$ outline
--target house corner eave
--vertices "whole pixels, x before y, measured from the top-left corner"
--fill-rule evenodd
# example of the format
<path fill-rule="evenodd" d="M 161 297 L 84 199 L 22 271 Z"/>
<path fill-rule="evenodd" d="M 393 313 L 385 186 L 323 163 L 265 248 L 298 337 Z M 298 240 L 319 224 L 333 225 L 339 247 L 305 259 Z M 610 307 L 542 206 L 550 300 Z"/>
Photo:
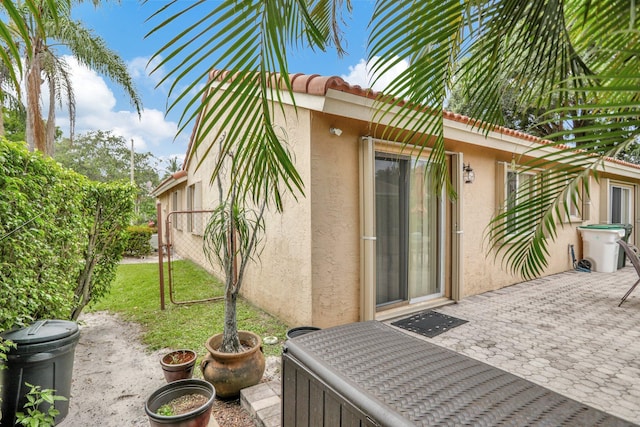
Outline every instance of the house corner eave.
<path fill-rule="evenodd" d="M 152 191 L 151 195 L 157 198 L 163 194 L 169 191 L 178 185 L 188 180 L 187 170 L 180 170 L 169 177 L 163 181 Z"/>

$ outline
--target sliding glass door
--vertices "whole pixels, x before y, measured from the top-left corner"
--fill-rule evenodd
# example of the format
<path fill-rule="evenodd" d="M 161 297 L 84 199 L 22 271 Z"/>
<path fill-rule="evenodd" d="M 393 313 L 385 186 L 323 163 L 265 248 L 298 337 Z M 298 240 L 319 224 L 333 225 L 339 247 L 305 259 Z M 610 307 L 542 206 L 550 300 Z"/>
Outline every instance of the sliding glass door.
<path fill-rule="evenodd" d="M 376 269 L 376 303 L 378 307 L 407 301 L 413 302 L 442 295 L 440 235 L 442 214 L 442 199 L 433 193 L 430 180 L 425 178 L 427 162 L 413 158 L 377 153 L 375 163 Z"/>

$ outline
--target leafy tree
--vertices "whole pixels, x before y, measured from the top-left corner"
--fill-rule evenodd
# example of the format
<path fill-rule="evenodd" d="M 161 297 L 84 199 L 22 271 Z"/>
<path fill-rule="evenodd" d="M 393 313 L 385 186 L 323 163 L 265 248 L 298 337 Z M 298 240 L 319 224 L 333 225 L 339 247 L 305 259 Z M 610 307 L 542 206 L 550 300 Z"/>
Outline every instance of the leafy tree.
<path fill-rule="evenodd" d="M 500 106 L 503 119 L 503 126 L 508 128 L 522 131 L 547 140 L 554 139 L 558 142 L 566 142 L 566 135 L 560 134 L 564 130 L 572 129 L 574 133 L 570 136 L 574 138 L 586 135 L 581 129 L 594 124 L 594 119 L 584 119 L 585 110 L 581 116 L 567 117 L 558 116 L 553 120 L 542 118 L 548 111 L 538 106 L 523 104 L 520 98 L 521 90 L 513 85 L 510 77 L 500 77 L 501 81 L 500 100 Z M 470 115 L 477 106 L 479 100 L 471 96 L 469 92 L 469 82 L 463 76 L 452 89 L 447 101 L 446 109 L 464 115 Z M 622 148 L 614 154 L 617 158 L 634 163 L 638 161 L 636 143 L 631 146 Z M 600 154 L 605 155 L 611 154 L 611 149 L 617 146 L 631 135 L 627 135 L 616 142 L 600 144 Z M 604 140 L 608 139 L 609 131 L 593 129 L 591 133 L 600 137 Z M 577 141 L 576 146 L 581 147 L 584 143 Z M 607 119 L 609 123 L 613 119 Z"/>
<path fill-rule="evenodd" d="M 548 137 L 564 143 L 555 155 L 543 156 L 527 167 L 546 167 L 544 197 L 529 197 L 535 207 L 520 212 L 522 230 L 535 230 L 511 238 L 502 218 L 515 214 L 510 210 L 495 218 L 489 228 L 489 243 L 514 272 L 526 277 L 536 276 L 547 266 L 548 240 L 557 237 L 556 224 L 568 210 L 567 195 L 575 198 L 582 179 L 600 166 L 603 154 L 612 154 L 633 143 L 640 132 L 640 87 L 639 3 L 610 0 L 423 0 L 377 0 L 369 26 L 368 56 L 374 83 L 398 62 L 407 60 L 410 66 L 394 79 L 377 101 L 373 122 L 389 121 L 389 125 L 379 129 L 384 138 L 431 147 L 429 169 L 436 187 L 447 186 L 442 111 L 447 93 L 465 78 L 469 97 L 475 100 L 468 114 L 478 119 L 477 126 L 488 124 L 506 125 L 500 97 L 505 90 L 512 90 L 522 104 L 543 112 L 539 123 L 575 123 L 578 127 L 558 130 Z M 148 35 L 157 37 L 162 29 L 172 36 L 156 54 L 157 67 L 168 70 L 160 84 L 173 78 L 170 109 L 187 99 L 189 106 L 181 121 L 181 130 L 200 112 L 205 123 L 194 136 L 196 148 L 207 134 L 226 135 L 214 174 L 218 173 L 225 155 L 233 149 L 238 161 L 239 190 L 257 199 L 268 198 L 280 210 L 283 189 L 300 196 L 304 185 L 273 125 L 273 115 L 283 97 L 294 97 L 288 71 L 288 55 L 297 48 L 324 50 L 332 46 L 341 54 L 342 14 L 351 11 L 350 0 L 317 1 L 307 0 L 222 0 L 218 2 L 172 3 L 161 7 L 152 18 L 160 21 Z M 174 30 L 178 17 L 188 12 L 199 17 L 191 26 Z M 210 67 L 230 72 L 220 72 L 202 86 Z M 255 152 L 266 147 L 266 155 L 257 163 Z M 200 74 L 196 65 L 205 65 L 208 69 Z M 413 132 L 401 131 L 410 122 Z M 576 178 L 566 183 L 567 172 Z M 579 143 L 580 152 L 569 147 Z"/>
<path fill-rule="evenodd" d="M 16 142 L 21 141 L 25 141 L 26 119 L 26 113 L 24 108 L 4 108 L 3 112 L 5 137 L 10 141 Z"/>
<path fill-rule="evenodd" d="M 17 13 L 9 16 L 16 38 L 29 39 L 22 48 L 22 58 L 24 62 L 24 79 L 26 83 L 26 141 L 31 149 L 36 149 L 48 155 L 53 155 L 55 132 L 55 105 L 66 101 L 69 110 L 72 139 L 75 117 L 75 101 L 68 64 L 62 57 L 56 54 L 55 46 L 62 45 L 69 49 L 78 62 L 105 75 L 124 89 L 139 114 L 141 110 L 141 101 L 135 89 L 125 63 L 115 51 L 109 49 L 103 39 L 84 27 L 82 23 L 71 18 L 71 8 L 76 1 L 63 2 L 56 8 L 50 6 L 51 0 L 33 0 L 23 4 L 18 2 Z M 43 120 L 41 108 L 41 95 L 42 85 L 46 82 L 49 88 L 48 113 L 47 120 Z M 20 28 L 19 23 L 26 23 L 25 27 Z"/>
<path fill-rule="evenodd" d="M 55 159 L 64 166 L 86 176 L 92 180 L 102 182 L 112 182 L 120 180 L 130 180 L 131 154 L 131 149 L 124 137 L 114 135 L 109 131 L 92 131 L 77 137 L 73 142 L 67 138 L 60 140 L 56 145 Z M 156 217 L 155 199 L 150 195 L 151 191 L 159 182 L 159 177 L 156 169 L 158 160 L 151 152 L 141 153 L 134 152 L 134 179 L 138 187 L 137 203 L 139 220 L 144 222 Z"/>

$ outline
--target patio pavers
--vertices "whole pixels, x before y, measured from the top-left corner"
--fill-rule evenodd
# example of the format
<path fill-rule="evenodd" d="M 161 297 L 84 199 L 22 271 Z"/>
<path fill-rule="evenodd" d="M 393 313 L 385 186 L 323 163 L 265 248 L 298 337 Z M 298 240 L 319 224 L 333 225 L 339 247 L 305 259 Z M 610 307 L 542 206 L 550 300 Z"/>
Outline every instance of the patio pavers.
<path fill-rule="evenodd" d="M 640 423 L 640 293 L 631 296 L 621 307 L 617 308 L 620 298 L 637 278 L 634 268 L 626 267 L 614 273 L 584 273 L 571 271 L 523 283 L 464 299 L 458 304 L 437 308 L 439 312 L 470 321 L 429 341 L 505 370 L 564 395 L 635 423 Z"/>
<path fill-rule="evenodd" d="M 457 304 L 436 308 L 438 312 L 470 321 L 434 338 L 428 338 L 400 329 L 405 333 L 442 346 L 502 369 L 566 396 L 629 421 L 640 424 L 640 291 L 633 294 L 621 307 L 617 307 L 620 299 L 638 277 L 632 267 L 626 267 L 613 273 L 585 273 L 569 271 L 463 299 Z M 275 413 L 269 412 L 269 427 L 278 425 Z M 257 387 L 279 387 L 277 382 Z M 280 413 L 279 403 L 270 409 Z"/>

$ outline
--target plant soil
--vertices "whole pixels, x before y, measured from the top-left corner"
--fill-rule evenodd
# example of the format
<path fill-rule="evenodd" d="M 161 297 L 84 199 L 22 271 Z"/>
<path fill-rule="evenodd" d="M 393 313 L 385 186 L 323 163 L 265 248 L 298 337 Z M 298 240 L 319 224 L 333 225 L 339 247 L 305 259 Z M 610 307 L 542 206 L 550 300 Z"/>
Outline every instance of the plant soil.
<path fill-rule="evenodd" d="M 176 351 L 170 353 L 163 357 L 163 362 L 166 364 L 170 364 L 174 365 L 186 363 L 193 359 L 193 354 L 189 352 L 183 351 Z"/>
<path fill-rule="evenodd" d="M 170 407 L 172 415 L 179 415 L 187 413 L 192 411 L 200 407 L 206 403 L 208 399 L 203 395 L 195 393 L 191 393 L 174 399 L 167 403 L 166 405 Z"/>

